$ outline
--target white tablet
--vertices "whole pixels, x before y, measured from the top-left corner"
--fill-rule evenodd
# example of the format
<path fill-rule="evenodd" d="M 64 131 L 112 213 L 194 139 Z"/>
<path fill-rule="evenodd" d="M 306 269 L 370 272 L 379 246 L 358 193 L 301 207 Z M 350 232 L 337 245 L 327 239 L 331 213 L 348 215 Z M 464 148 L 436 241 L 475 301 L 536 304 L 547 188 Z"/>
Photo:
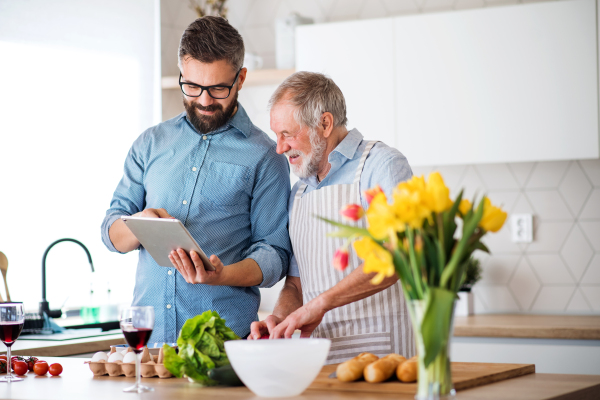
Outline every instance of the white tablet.
<path fill-rule="evenodd" d="M 153 258 L 159 266 L 168 267 L 173 266 L 168 257 L 171 251 L 181 248 L 189 254 L 192 249 L 200 256 L 206 270 L 214 271 L 215 267 L 210 262 L 208 258 L 182 223 L 177 219 L 122 216 L 121 218 L 127 226 Z"/>

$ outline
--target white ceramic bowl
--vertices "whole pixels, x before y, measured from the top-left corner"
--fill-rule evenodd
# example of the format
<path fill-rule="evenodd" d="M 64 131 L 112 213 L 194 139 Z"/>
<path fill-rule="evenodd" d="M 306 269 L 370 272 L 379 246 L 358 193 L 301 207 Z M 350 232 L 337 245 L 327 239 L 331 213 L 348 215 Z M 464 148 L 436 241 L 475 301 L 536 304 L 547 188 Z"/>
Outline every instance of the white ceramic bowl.
<path fill-rule="evenodd" d="M 299 395 L 308 387 L 317 376 L 326 360 L 331 343 L 329 339 L 319 339 L 306 338 L 302 339 L 250 340 L 237 340 L 225 342 L 225 349 L 232 366 L 238 376 L 247 387 L 258 396 L 267 397 L 286 397 Z"/>

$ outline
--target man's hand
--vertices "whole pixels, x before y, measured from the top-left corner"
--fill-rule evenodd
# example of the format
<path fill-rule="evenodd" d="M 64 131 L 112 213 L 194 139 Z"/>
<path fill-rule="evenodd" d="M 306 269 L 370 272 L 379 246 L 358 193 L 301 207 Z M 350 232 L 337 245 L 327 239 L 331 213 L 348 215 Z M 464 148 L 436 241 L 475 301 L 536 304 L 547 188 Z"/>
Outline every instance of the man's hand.
<path fill-rule="evenodd" d="M 109 229 L 109 236 L 112 243 L 119 252 L 126 253 L 136 249 L 140 246 L 140 243 L 134 234 L 130 230 L 124 222 L 119 218 L 113 223 Z M 148 208 L 131 216 L 139 217 L 154 218 L 174 218 L 163 208 L 156 209 Z"/>
<path fill-rule="evenodd" d="M 190 253 L 191 259 L 183 249 L 179 249 L 176 251 L 172 251 L 169 256 L 169 258 L 173 265 L 185 279 L 187 283 L 200 283 L 212 285 L 217 285 L 221 284 L 224 266 L 220 259 L 216 255 L 212 255 L 209 259 L 215 268 L 215 271 L 207 271 L 204 267 L 204 265 L 198 254 L 193 249 Z"/>
<path fill-rule="evenodd" d="M 321 323 L 324 315 L 328 310 L 320 306 L 319 306 L 317 298 L 312 301 L 299 308 L 288 316 L 284 321 L 280 323 L 270 332 L 270 339 L 285 338 L 291 338 L 293 333 L 298 328 L 301 332 L 301 337 L 304 338 L 310 337 L 315 328 Z"/>
<path fill-rule="evenodd" d="M 265 335 L 270 335 L 278 324 L 279 324 L 284 320 L 274 315 L 269 315 L 265 320 L 252 322 L 251 327 L 251 332 L 247 339 L 250 340 L 256 340 L 260 339 Z"/>
<path fill-rule="evenodd" d="M 253 322 L 251 325 L 251 331 L 247 339 L 254 340 L 259 339 L 268 333 L 269 338 L 274 338 L 273 333 L 278 325 L 289 315 L 294 311 L 299 309 L 302 305 L 302 297 L 301 282 L 299 277 L 287 276 L 285 283 L 274 308 L 273 314 L 268 316 L 264 321 Z"/>
<path fill-rule="evenodd" d="M 133 215 L 132 216 L 136 217 L 157 218 L 166 218 L 175 219 L 175 218 L 168 214 L 168 213 L 164 208 L 154 209 L 152 208 L 148 208 L 144 210 Z"/>

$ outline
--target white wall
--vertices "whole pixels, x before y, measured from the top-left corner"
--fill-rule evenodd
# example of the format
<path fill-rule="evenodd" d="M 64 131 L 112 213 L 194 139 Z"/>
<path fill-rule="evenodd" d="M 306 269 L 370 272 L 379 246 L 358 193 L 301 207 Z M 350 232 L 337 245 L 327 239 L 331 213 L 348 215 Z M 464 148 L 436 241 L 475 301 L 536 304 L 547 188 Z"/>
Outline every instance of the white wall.
<path fill-rule="evenodd" d="M 156 55 L 159 24 L 158 3 L 153 0 L 53 0 L 28 0 L 24 1 L 0 0 L 0 211 L 0 248 L 9 258 L 8 279 L 12 300 L 25 302 L 26 309 L 36 309 L 41 297 L 41 260 L 44 249 L 54 240 L 65 237 L 76 238 L 88 246 L 97 271 L 92 275 L 83 250 L 71 243 L 60 243 L 50 253 L 47 260 L 47 294 L 52 308 L 83 305 L 89 298 L 90 281 L 95 282 L 97 292 L 105 293 L 108 283 L 112 291 L 112 301 L 128 303 L 132 296 L 137 254 L 123 256 L 109 253 L 100 240 L 100 225 L 114 190 L 122 174 L 123 161 L 132 142 L 141 132 L 159 120 L 160 94 L 156 89 L 161 70 Z"/>

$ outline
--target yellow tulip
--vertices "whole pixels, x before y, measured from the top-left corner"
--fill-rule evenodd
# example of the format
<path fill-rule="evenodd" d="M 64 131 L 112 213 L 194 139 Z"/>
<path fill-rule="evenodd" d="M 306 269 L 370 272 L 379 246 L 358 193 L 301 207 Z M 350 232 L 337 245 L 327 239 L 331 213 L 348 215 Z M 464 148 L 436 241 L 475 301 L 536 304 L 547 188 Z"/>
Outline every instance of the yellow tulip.
<path fill-rule="evenodd" d="M 410 192 L 403 190 L 397 190 L 394 191 L 393 199 L 394 201 L 392 207 L 395 213 L 401 221 L 407 224 L 413 228 L 421 228 L 423 224 L 424 219 L 430 217 L 431 211 L 422 200 L 424 192 Z"/>
<path fill-rule="evenodd" d="M 453 203 L 450 197 L 450 190 L 445 184 L 441 175 L 439 172 L 432 172 L 428 178 L 426 188 L 428 205 L 431 210 L 437 213 L 439 213 L 450 209 Z"/>
<path fill-rule="evenodd" d="M 398 184 L 397 189 L 398 191 L 410 193 L 424 193 L 426 190 L 426 185 L 425 180 L 423 176 L 414 176 L 409 180 L 405 181 Z"/>
<path fill-rule="evenodd" d="M 372 200 L 366 214 L 368 222 L 368 230 L 377 240 L 382 240 L 388 236 L 390 229 L 392 229 L 397 232 L 401 232 L 405 229 L 403 221 L 399 219 L 393 208 L 388 203 L 384 193 L 378 193 Z"/>
<path fill-rule="evenodd" d="M 464 216 L 465 215 L 471 210 L 472 206 L 471 202 L 467 199 L 462 199 L 460 205 L 459 204 L 459 209 L 460 213 Z"/>
<path fill-rule="evenodd" d="M 442 212 L 448 210 L 453 204 L 449 196 L 450 192 L 442 177 L 437 171 L 429 175 L 427 183 L 423 176 L 413 176 L 410 180 L 399 183 L 393 192 L 393 201 L 391 206 L 383 193 L 376 193 L 371 201 L 369 208 L 366 213 L 369 224 L 369 231 L 377 240 L 384 240 L 389 234 L 390 230 L 397 232 L 404 232 L 406 224 L 415 229 L 422 228 L 424 220 L 432 218 L 432 212 Z"/>
<path fill-rule="evenodd" d="M 352 243 L 358 256 L 364 260 L 363 272 L 367 274 L 375 272 L 376 276 L 371 281 L 371 283 L 376 285 L 381 283 L 385 277 L 390 277 L 395 274 L 395 270 L 391 254 L 385 249 L 379 245 L 369 237 L 364 237 Z"/>
<path fill-rule="evenodd" d="M 479 224 L 480 227 L 487 231 L 496 232 L 500 230 L 505 222 L 508 214 L 498 207 L 492 205 L 490 200 L 486 197 L 483 198 L 484 204 L 483 216 Z"/>

